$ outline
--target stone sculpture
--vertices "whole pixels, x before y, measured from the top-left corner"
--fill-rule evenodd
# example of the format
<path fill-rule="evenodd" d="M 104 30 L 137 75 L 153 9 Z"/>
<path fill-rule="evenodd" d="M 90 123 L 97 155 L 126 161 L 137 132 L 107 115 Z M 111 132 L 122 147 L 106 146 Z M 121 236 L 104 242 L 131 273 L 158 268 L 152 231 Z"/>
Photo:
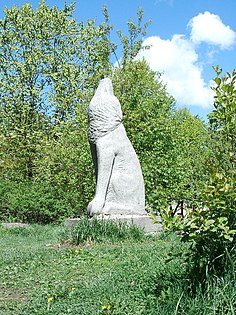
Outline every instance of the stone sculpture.
<path fill-rule="evenodd" d="M 145 198 L 144 183 L 141 169 L 139 161 L 133 147 L 126 134 L 125 128 L 122 123 L 122 114 L 120 102 L 114 95 L 112 83 L 110 78 L 106 78 L 101 80 L 88 108 L 88 119 L 89 123 L 88 134 L 92 155 L 96 173 L 96 190 L 94 199 L 89 204 L 87 209 L 90 216 L 99 215 L 146 215 L 145 206 Z"/>

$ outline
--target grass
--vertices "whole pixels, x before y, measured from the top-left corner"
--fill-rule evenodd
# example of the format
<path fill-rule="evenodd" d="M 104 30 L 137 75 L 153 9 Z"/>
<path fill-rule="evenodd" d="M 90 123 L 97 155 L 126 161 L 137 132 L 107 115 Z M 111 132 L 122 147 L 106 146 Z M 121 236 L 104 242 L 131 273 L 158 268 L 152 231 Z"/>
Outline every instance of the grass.
<path fill-rule="evenodd" d="M 94 219 L 89 219 L 86 217 L 80 219 L 76 226 L 73 228 L 71 237 L 74 244 L 78 245 L 88 241 L 93 242 L 101 243 L 102 242 L 110 242 L 112 243 L 120 241 L 130 240 L 134 240 L 138 241 L 145 238 L 145 234 L 144 230 L 135 225 L 130 225 L 126 223 L 122 222 L 117 222 L 110 220 L 104 220 L 93 218 Z"/>
<path fill-rule="evenodd" d="M 114 314 L 121 315 L 160 315 L 191 314 L 206 315 L 220 314 L 224 315 L 235 314 L 236 304 L 236 285 L 231 276 L 220 279 L 210 279 L 206 293 L 199 290 L 195 296 L 187 294 L 187 282 L 185 278 L 187 268 L 182 257 L 178 252 L 187 253 L 187 246 L 179 242 L 178 238 L 174 235 L 156 237 L 147 237 L 143 235 L 139 240 L 133 238 L 122 240 L 104 240 L 100 243 L 95 240 L 83 243 L 78 246 L 65 242 L 60 242 L 61 237 L 65 235 L 63 226 L 45 226 L 33 225 L 28 229 L 6 229 L 0 226 L 0 266 L 1 270 L 0 285 L 0 315 L 11 314 L 17 315 L 48 314 L 65 315 L 63 314 L 84 315 Z M 170 253 L 174 258 L 170 260 Z"/>

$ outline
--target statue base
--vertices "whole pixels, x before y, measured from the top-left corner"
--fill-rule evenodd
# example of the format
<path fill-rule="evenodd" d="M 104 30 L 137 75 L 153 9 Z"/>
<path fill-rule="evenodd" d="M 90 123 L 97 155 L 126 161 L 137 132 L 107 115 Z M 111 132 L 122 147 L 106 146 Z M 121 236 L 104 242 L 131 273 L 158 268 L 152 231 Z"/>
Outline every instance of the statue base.
<path fill-rule="evenodd" d="M 163 226 L 161 223 L 157 223 L 153 224 L 153 220 L 151 219 L 149 215 L 122 215 L 118 214 L 116 215 L 98 215 L 91 218 L 92 221 L 93 219 L 94 218 L 100 220 L 111 220 L 117 222 L 122 222 L 128 224 L 132 224 L 137 226 L 143 229 L 145 233 L 150 234 L 158 234 L 162 232 L 163 230 Z M 64 222 L 65 226 L 69 229 L 71 229 L 79 222 L 80 218 L 69 218 L 64 220 L 66 221 Z M 158 222 L 161 222 L 161 219 L 158 215 L 156 218 Z"/>

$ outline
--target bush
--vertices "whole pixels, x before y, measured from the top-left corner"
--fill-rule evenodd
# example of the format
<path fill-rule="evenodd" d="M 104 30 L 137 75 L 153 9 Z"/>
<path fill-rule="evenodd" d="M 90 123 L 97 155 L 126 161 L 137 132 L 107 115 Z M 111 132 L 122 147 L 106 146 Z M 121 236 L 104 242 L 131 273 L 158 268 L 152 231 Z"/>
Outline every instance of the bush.
<path fill-rule="evenodd" d="M 166 217 L 168 221 L 165 225 L 167 228 L 174 229 L 180 232 L 183 240 L 190 242 L 190 253 L 187 261 L 189 265 L 189 272 L 191 285 L 194 290 L 200 285 L 206 288 L 210 278 L 210 281 L 216 277 L 222 278 L 227 274 L 232 274 L 235 280 L 235 261 L 236 253 L 235 249 L 236 233 L 236 174 L 235 169 L 236 161 L 235 157 L 236 147 L 236 131 L 235 127 L 236 109 L 235 105 L 236 95 L 235 83 L 236 81 L 236 72 L 228 73 L 224 76 L 220 78 L 222 70 L 215 66 L 217 76 L 214 80 L 216 85 L 212 88 L 216 92 L 214 104 L 215 108 L 209 116 L 210 120 L 210 128 L 213 147 L 212 156 L 210 161 L 210 177 L 205 187 L 200 196 L 201 203 L 196 207 L 194 211 L 190 211 L 182 221 L 177 218 L 174 219 L 167 213 Z"/>
<path fill-rule="evenodd" d="M 74 190 L 68 191 L 63 190 L 61 187 L 55 187 L 46 183 L 20 182 L 20 183 L 4 180 L 0 180 L 0 210 L 1 208 L 0 220 L 13 221 L 18 221 L 32 223 L 50 223 L 61 222 L 65 217 L 81 215 L 83 211 L 82 205 L 78 201 L 80 200 L 78 192 Z"/>
<path fill-rule="evenodd" d="M 205 281 L 208 276 L 212 276 L 214 275 L 221 276 L 228 273 L 232 268 L 232 258 L 235 254 L 236 226 L 235 220 L 236 212 L 235 202 L 236 194 L 236 189 L 235 182 L 230 178 L 220 173 L 217 172 L 212 175 L 210 180 L 203 195 L 204 200 L 203 207 L 192 212 L 184 221 L 182 227 L 182 240 L 192 242 L 190 257 L 190 262 L 192 266 L 191 274 L 192 273 L 193 280 L 200 282 Z"/>

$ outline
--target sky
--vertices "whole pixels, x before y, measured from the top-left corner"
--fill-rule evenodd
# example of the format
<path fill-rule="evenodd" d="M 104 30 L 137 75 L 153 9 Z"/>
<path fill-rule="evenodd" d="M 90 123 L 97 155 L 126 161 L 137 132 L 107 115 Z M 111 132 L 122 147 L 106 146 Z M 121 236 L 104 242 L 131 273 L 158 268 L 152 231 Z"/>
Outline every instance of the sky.
<path fill-rule="evenodd" d="M 78 22 L 96 18 L 97 23 L 103 22 L 102 7 L 106 3 L 109 13 L 111 22 L 114 26 L 114 31 L 120 29 L 124 32 L 127 30 L 126 23 L 128 19 L 136 19 L 137 8 L 141 7 L 144 11 L 144 20 L 151 19 L 151 23 L 144 38 L 144 43 L 151 48 L 140 53 L 139 58 L 145 58 L 153 70 L 161 72 L 163 81 L 166 85 L 168 92 L 175 97 L 177 107 L 187 107 L 194 114 L 206 120 L 207 114 L 212 111 L 213 107 L 214 94 L 211 88 L 215 74 L 213 66 L 219 65 L 223 69 L 223 73 L 230 72 L 236 68 L 236 0 L 76 0 L 76 10 L 74 16 Z M 35 9 L 40 1 L 34 0 L 0 0 L 0 18 L 4 17 L 4 7 L 19 6 L 27 2 L 32 4 Z M 50 6 L 56 5 L 60 8 L 64 7 L 65 0 L 47 0 L 46 4 Z M 67 0 L 67 4 L 73 1 Z"/>

